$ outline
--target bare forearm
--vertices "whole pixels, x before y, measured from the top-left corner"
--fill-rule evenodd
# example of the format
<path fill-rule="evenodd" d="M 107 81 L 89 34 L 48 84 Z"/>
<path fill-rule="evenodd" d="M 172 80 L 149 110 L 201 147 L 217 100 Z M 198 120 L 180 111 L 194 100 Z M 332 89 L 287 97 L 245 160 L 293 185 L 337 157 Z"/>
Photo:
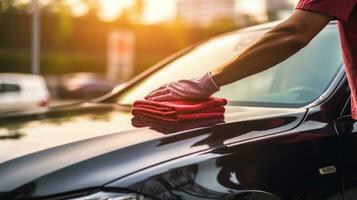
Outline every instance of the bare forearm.
<path fill-rule="evenodd" d="M 281 62 L 287 58 L 294 54 L 301 49 L 303 45 L 296 42 L 291 42 L 290 36 L 284 33 L 271 31 L 267 33 L 251 47 L 247 49 L 232 62 L 230 62 L 218 68 L 212 72 L 212 76 L 215 82 L 220 86 L 228 84 L 265 70 Z"/>
<path fill-rule="evenodd" d="M 230 62 L 216 69 L 212 73 L 212 77 L 218 86 L 222 86 L 236 81 L 268 69 L 273 66 L 285 60 L 297 52 L 307 44 L 328 22 L 330 18 L 326 17 L 315 30 L 310 30 L 310 32 L 304 33 L 304 26 L 296 26 L 295 24 L 288 21 L 282 23 L 263 35 L 260 39 Z M 298 18 L 301 16 L 294 17 L 297 18 L 292 20 L 303 20 Z"/>

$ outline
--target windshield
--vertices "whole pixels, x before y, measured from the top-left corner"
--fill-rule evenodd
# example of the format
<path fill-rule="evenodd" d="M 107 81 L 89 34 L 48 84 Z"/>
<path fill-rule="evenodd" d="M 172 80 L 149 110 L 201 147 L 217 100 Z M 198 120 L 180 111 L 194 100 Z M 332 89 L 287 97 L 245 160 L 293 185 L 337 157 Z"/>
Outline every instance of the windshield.
<path fill-rule="evenodd" d="M 337 30 L 336 26 L 327 26 L 309 45 L 287 60 L 265 71 L 222 87 L 220 91 L 213 96 L 217 97 L 226 98 L 231 105 L 270 106 L 300 107 L 306 105 L 319 97 L 328 87 L 336 75 L 341 66 L 342 60 Z M 236 56 L 250 44 L 258 38 L 265 31 L 254 31 L 256 32 L 234 33 L 215 38 L 197 46 L 189 52 L 173 61 L 137 83 L 120 95 L 118 99 L 118 103 L 123 104 L 132 104 L 135 100 L 144 99 L 145 95 L 165 83 L 180 79 L 189 79 L 203 74 L 216 68 L 229 61 Z"/>

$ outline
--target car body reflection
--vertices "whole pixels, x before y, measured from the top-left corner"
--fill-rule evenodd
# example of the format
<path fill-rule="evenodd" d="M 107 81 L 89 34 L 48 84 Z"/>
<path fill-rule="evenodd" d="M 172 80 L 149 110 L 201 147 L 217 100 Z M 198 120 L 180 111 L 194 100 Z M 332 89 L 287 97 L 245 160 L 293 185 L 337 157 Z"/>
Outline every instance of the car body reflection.
<path fill-rule="evenodd" d="M 151 129 L 155 130 L 164 134 L 176 133 L 177 132 L 203 127 L 210 126 L 221 123 L 224 123 L 224 118 L 216 118 L 200 120 L 196 120 L 183 122 L 171 122 L 160 120 L 153 118 L 145 116 L 134 116 L 131 121 L 133 126 L 139 128 L 148 127 Z"/>

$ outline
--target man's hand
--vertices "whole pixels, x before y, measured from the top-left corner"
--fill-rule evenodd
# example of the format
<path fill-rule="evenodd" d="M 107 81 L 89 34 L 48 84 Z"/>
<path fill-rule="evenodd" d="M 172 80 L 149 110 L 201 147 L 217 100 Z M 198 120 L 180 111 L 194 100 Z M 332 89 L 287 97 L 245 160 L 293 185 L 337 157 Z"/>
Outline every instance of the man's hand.
<path fill-rule="evenodd" d="M 148 94 L 145 98 L 146 100 L 157 101 L 168 101 L 186 99 L 206 99 L 214 93 L 220 90 L 219 88 L 212 79 L 212 78 L 209 72 L 203 76 L 188 80 L 181 80 L 165 84 L 164 85 Z"/>

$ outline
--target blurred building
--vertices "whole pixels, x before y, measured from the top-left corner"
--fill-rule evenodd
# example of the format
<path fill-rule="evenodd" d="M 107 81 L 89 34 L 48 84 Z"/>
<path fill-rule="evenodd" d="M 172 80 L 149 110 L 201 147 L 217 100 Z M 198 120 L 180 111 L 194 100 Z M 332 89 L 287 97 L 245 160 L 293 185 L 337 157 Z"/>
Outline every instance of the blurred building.
<path fill-rule="evenodd" d="M 290 15 L 294 7 L 294 5 L 296 2 L 296 0 L 266 0 L 266 11 L 270 22 L 271 21 L 285 18 Z"/>
<path fill-rule="evenodd" d="M 177 17 L 185 23 L 189 25 L 198 26 L 207 26 L 218 20 L 231 20 L 235 21 L 236 17 L 235 0 L 179 0 L 177 4 Z"/>
<path fill-rule="evenodd" d="M 267 10 L 267 4 L 266 0 L 236 0 L 236 9 L 239 16 L 238 20 L 240 25 L 247 26 L 265 22 L 268 21 Z"/>

